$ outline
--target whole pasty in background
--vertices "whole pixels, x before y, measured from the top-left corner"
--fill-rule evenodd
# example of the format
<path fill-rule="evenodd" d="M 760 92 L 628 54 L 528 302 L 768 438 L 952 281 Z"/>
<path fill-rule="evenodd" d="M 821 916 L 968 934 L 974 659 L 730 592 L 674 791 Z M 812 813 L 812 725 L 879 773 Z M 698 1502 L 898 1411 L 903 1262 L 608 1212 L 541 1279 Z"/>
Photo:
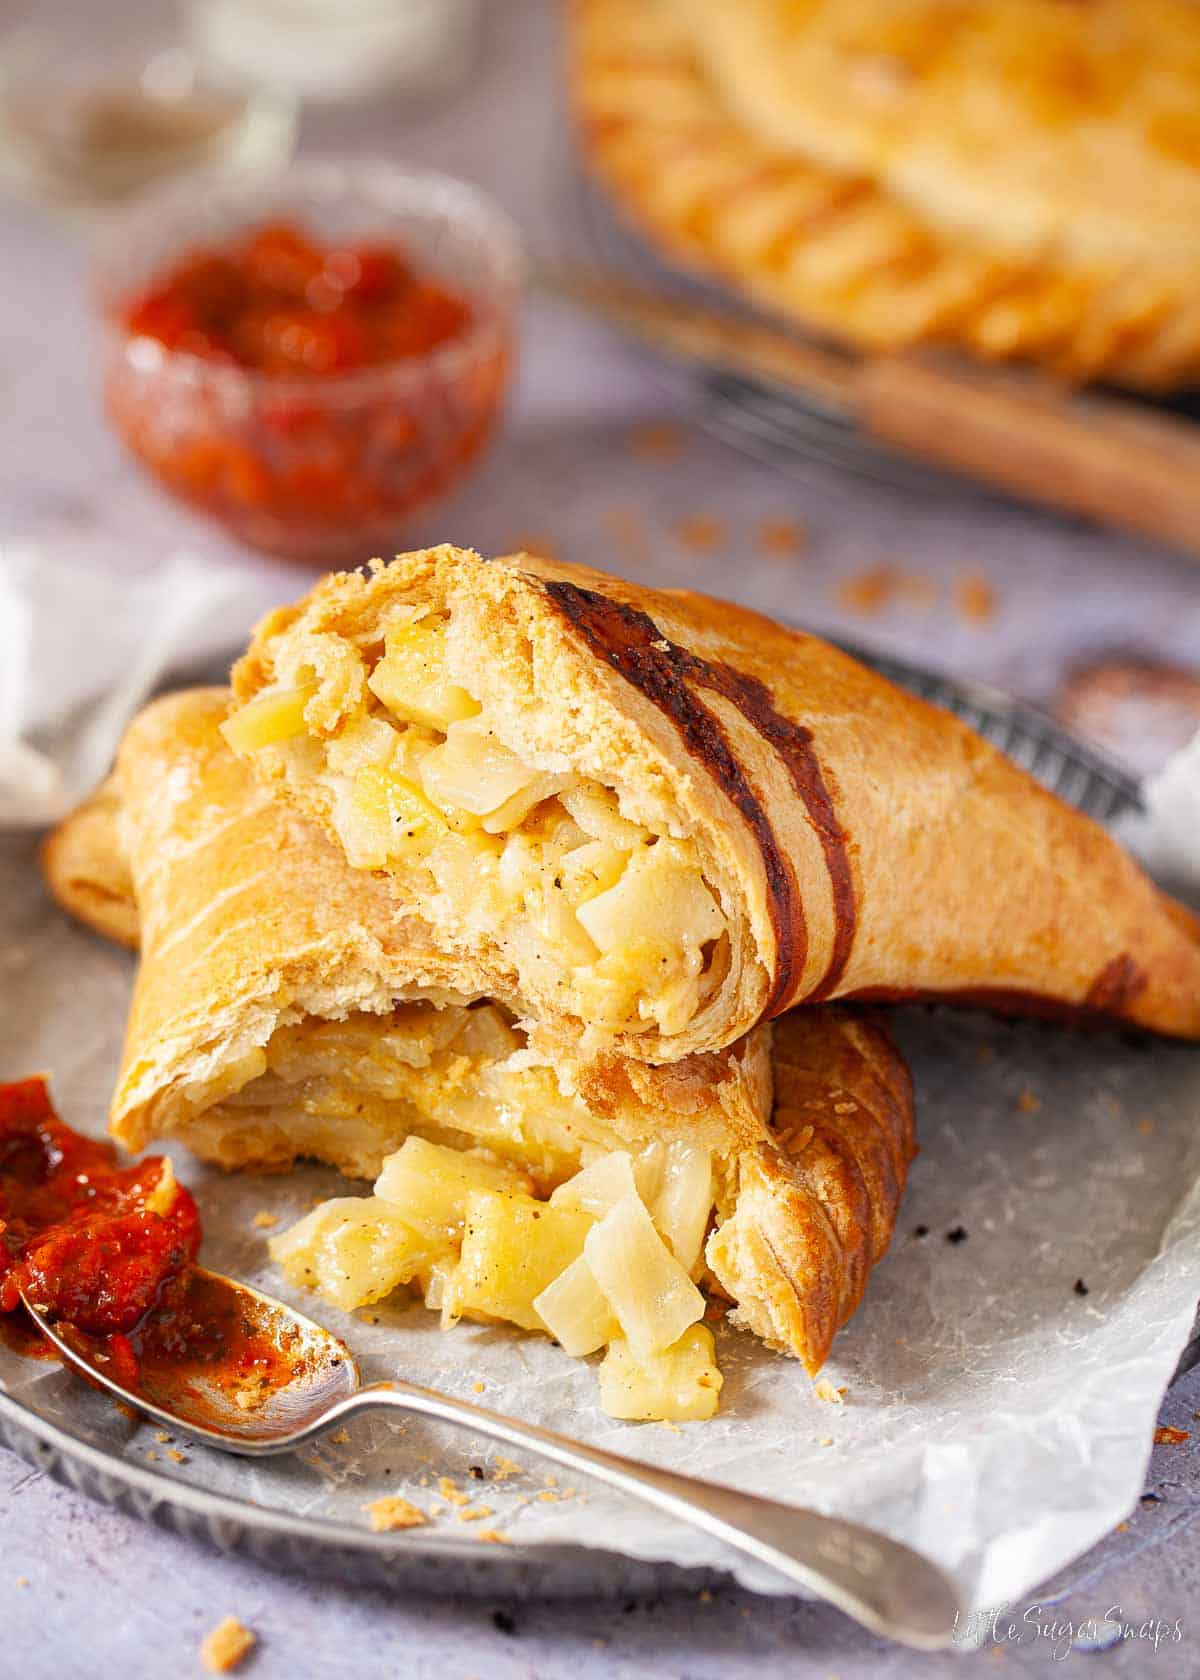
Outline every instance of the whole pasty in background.
<path fill-rule="evenodd" d="M 323 581 L 300 603 L 267 616 L 232 676 L 239 707 L 223 727 L 256 776 L 320 825 L 353 867 L 393 899 L 397 920 L 419 914 L 428 925 L 448 985 L 501 1000 L 546 1043 L 614 1049 L 654 1064 L 725 1047 L 793 1005 L 831 999 L 935 995 L 1021 1007 L 1089 1010 L 1182 1036 L 1200 1036 L 1200 931 L 1194 918 L 1160 893 L 1100 827 L 1049 794 L 957 719 L 902 692 L 829 645 L 737 606 L 682 591 L 658 591 L 525 554 L 493 561 L 445 546 Z"/>
<path fill-rule="evenodd" d="M 569 58 L 573 102 L 586 158 L 617 204 L 670 257 L 721 276 L 767 307 L 864 349 L 896 349 L 928 342 L 958 345 L 985 356 L 1028 359 L 1069 375 L 1151 388 L 1179 387 L 1200 377 L 1200 8 L 1186 0 L 803 0 L 573 0 Z"/>

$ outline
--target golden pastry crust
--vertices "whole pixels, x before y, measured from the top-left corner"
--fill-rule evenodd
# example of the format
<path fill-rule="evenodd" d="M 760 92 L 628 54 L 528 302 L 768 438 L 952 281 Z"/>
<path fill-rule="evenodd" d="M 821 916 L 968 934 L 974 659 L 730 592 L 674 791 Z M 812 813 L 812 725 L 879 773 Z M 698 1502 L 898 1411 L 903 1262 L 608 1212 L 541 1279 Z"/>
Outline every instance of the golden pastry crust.
<path fill-rule="evenodd" d="M 409 991 L 405 940 L 418 942 L 422 984 L 430 979 L 419 929 L 398 939 L 393 907 L 374 878 L 350 870 L 319 832 L 263 792 L 219 737 L 228 695 L 210 689 L 161 699 L 133 722 L 118 759 L 126 810 L 105 801 L 106 834 L 97 818 L 91 855 L 105 877 L 118 844 L 128 849 L 146 922 L 145 947 L 112 1117 L 113 1132 L 131 1148 L 168 1134 L 224 1167 L 283 1168 L 300 1153 L 315 1153 L 355 1176 L 373 1176 L 398 1139 L 370 1126 L 315 1125 L 294 1109 L 269 1124 L 255 1108 L 236 1106 L 256 1074 L 248 1064 L 286 1016 L 301 1031 L 308 1009 L 350 1014 L 368 1040 L 388 1027 L 386 1002 Z M 797 1013 L 726 1050 L 655 1068 L 609 1053 L 559 1069 L 584 1106 L 583 1130 L 611 1148 L 678 1136 L 714 1151 L 718 1224 L 706 1248 L 713 1282 L 738 1304 L 737 1320 L 816 1370 L 888 1244 L 914 1145 L 912 1091 L 906 1065 L 885 1031 L 865 1016 L 825 1008 Z M 772 1108 L 772 1033 L 780 1101 Z"/>
<path fill-rule="evenodd" d="M 151 705 L 130 727 L 117 758 L 122 801 L 120 824 L 141 914 L 142 956 L 111 1115 L 111 1130 L 129 1148 L 140 1148 L 152 1137 L 175 1133 L 224 1166 L 289 1166 L 298 1152 L 295 1137 L 231 1111 L 219 1132 L 199 1122 L 264 1071 L 261 1054 L 276 1033 L 311 1018 L 388 1017 L 402 1000 L 461 1007 L 482 993 L 459 985 L 457 967 L 442 959 L 419 917 L 399 917 L 384 879 L 352 869 L 317 830 L 254 779 L 218 733 L 229 704 L 225 690 L 201 690 L 168 697 Z M 679 1128 L 721 1140 L 727 1150 L 760 1137 L 770 1098 L 767 1037 L 761 1034 L 740 1046 L 668 1070 L 641 1070 L 627 1080 L 611 1055 L 593 1064 L 557 1057 L 558 1072 L 579 1093 L 607 1141 Z M 333 1127 L 308 1149 L 353 1175 L 373 1176 L 395 1139 L 346 1136 Z"/>
<path fill-rule="evenodd" d="M 52 831 L 40 850 L 40 866 L 48 889 L 63 909 L 102 936 L 133 950 L 138 945 L 138 916 L 128 864 L 119 846 L 116 828 L 120 797 L 115 777 L 109 777 L 98 790 Z"/>
<path fill-rule="evenodd" d="M 570 13 L 569 66 L 573 104 L 586 158 L 621 209 L 676 261 L 723 277 L 772 310 L 868 350 L 896 350 L 924 343 L 957 344 L 985 357 L 1031 360 L 1069 376 L 1161 389 L 1186 384 L 1200 372 L 1200 14 L 1185 0 L 1093 0 L 1084 8 L 1048 0 L 994 0 L 972 7 L 931 0 L 819 0 L 803 7 L 774 0 L 574 0 Z"/>
<path fill-rule="evenodd" d="M 882 1025 L 867 1015 L 821 1009 L 793 1011 L 774 1025 L 772 1059 L 775 1094 L 770 1141 L 741 1157 L 736 1206 L 709 1239 L 705 1257 L 716 1279 L 738 1305 L 731 1316 L 770 1345 L 796 1351 L 813 1375 L 824 1361 L 836 1333 L 859 1305 L 870 1273 L 889 1247 L 915 1146 L 911 1081 L 906 1066 Z"/>
<path fill-rule="evenodd" d="M 732 1044 L 756 1023 L 799 1002 L 932 995 L 1027 1009 L 1107 1014 L 1176 1036 L 1200 1037 L 1200 926 L 1156 889 L 1100 827 L 1057 800 L 955 718 L 902 692 L 826 644 L 739 607 L 685 591 L 655 591 L 585 569 L 520 555 L 490 561 L 449 546 L 399 557 L 392 565 L 323 579 L 305 600 L 264 619 L 232 677 L 240 701 L 301 665 L 317 686 L 305 709 L 309 730 L 334 739 L 347 714 L 347 690 L 366 686 L 359 650 L 378 646 L 389 618 L 426 603 L 455 619 L 472 652 L 472 682 L 503 740 L 529 764 L 569 764 L 656 812 L 659 826 L 691 836 L 728 926 L 728 956 L 707 997 L 680 1032 L 626 1031 L 613 1040 L 624 1054 L 656 1063 Z M 485 932 L 466 948 L 440 937 L 460 990 L 500 997 L 527 1019 L 558 1025 L 571 1041 L 588 1023 L 563 1012 L 554 980 L 515 970 Z M 271 746 L 252 754 L 254 770 L 336 835 L 331 790 Z"/>

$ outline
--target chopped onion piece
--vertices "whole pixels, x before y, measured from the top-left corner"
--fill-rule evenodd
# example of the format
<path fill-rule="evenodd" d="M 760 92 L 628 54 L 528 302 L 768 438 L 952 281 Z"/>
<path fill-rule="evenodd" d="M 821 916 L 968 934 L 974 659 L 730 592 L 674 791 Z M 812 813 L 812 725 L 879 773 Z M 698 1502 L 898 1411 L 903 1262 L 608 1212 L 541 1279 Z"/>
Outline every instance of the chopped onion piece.
<path fill-rule="evenodd" d="M 665 1145 L 660 1189 L 649 1207 L 656 1227 L 685 1271 L 692 1275 L 699 1261 L 713 1203 L 711 1156 L 709 1151 L 675 1138 Z"/>
<path fill-rule="evenodd" d="M 619 1334 L 619 1327 L 606 1298 L 600 1289 L 585 1257 L 581 1255 L 533 1300 L 533 1308 L 550 1333 L 571 1357 L 582 1357 L 595 1351 Z"/>
<path fill-rule="evenodd" d="M 624 1198 L 638 1195 L 630 1154 L 625 1151 L 614 1151 L 600 1157 L 555 1189 L 550 1198 L 551 1206 L 581 1209 L 599 1220 Z"/>
<path fill-rule="evenodd" d="M 664 1350 L 704 1314 L 703 1297 L 657 1232 L 637 1194 L 629 1194 L 616 1204 L 587 1235 L 584 1251 L 598 1285 L 608 1299 L 635 1355 L 642 1360 Z"/>

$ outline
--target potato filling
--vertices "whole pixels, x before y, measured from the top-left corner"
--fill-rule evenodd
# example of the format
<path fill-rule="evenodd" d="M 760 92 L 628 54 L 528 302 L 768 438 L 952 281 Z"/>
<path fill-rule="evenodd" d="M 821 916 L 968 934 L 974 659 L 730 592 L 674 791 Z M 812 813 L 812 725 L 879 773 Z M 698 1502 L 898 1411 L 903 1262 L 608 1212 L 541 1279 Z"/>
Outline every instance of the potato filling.
<path fill-rule="evenodd" d="M 707 1150 L 678 1142 L 598 1154 L 541 1200 L 526 1172 L 482 1149 L 461 1150 L 411 1137 L 385 1162 L 371 1197 L 337 1199 L 322 1204 L 270 1244 L 271 1254 L 292 1284 L 314 1289 L 346 1311 L 376 1302 L 402 1285 L 413 1286 L 448 1328 L 462 1318 L 506 1322 L 551 1335 L 572 1357 L 607 1350 L 599 1371 L 601 1405 L 610 1416 L 633 1420 L 700 1420 L 714 1415 L 722 1382 L 695 1278 L 702 1269 L 702 1245 L 713 1204 L 712 1169 Z"/>
<path fill-rule="evenodd" d="M 365 649 L 321 632 L 292 647 L 278 681 L 230 716 L 223 728 L 232 747 L 243 755 L 276 748 L 293 778 L 317 780 L 326 789 L 332 823 L 352 866 L 393 873 L 429 920 L 467 948 L 494 945 L 520 982 L 551 979 L 563 1008 L 601 1032 L 682 1031 L 724 978 L 729 944 L 724 914 L 706 879 L 694 840 L 631 820 L 616 789 L 555 763 L 530 764 L 503 738 L 501 727 L 470 693 L 469 657 L 446 614 L 405 605 L 387 626 L 382 645 Z"/>
<path fill-rule="evenodd" d="M 220 1089 L 196 1094 L 200 1112 L 189 1119 L 189 1134 L 201 1150 L 221 1160 L 220 1137 L 252 1140 L 260 1159 L 284 1163 L 299 1155 L 315 1155 L 359 1176 L 374 1177 L 383 1159 L 412 1134 L 461 1149 L 482 1144 L 496 1159 L 518 1162 L 531 1183 L 546 1193 L 577 1170 L 585 1153 L 619 1143 L 573 1092 L 563 1089 L 552 1068 L 527 1056 L 524 1035 L 503 1009 L 493 1003 L 440 1007 L 424 1001 L 399 1004 L 388 1016 L 357 1012 L 340 1021 L 310 1017 L 277 1028 L 265 1046 L 228 1071 Z"/>

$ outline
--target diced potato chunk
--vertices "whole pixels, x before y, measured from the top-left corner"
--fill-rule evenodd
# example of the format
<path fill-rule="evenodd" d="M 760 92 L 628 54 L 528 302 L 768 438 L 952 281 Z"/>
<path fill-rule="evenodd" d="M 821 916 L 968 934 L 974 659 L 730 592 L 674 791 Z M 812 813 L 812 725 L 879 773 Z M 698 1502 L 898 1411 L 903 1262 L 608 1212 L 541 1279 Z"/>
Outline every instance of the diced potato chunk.
<path fill-rule="evenodd" d="M 255 752 L 267 746 L 303 734 L 305 727 L 305 708 L 317 689 L 315 684 L 300 688 L 268 689 L 228 716 L 221 725 L 221 732 L 232 749 L 239 754 Z"/>
<path fill-rule="evenodd" d="M 631 930 L 652 933 L 652 943 L 680 951 L 695 951 L 706 942 L 718 938 L 724 927 L 723 917 L 698 868 L 672 839 L 660 839 L 655 845 L 632 854 L 623 874 L 613 887 L 581 905 L 576 914 L 598 948 L 605 953 L 629 948 Z"/>
<path fill-rule="evenodd" d="M 550 1198 L 550 1206 L 582 1210 L 598 1220 L 625 1197 L 638 1195 L 631 1158 L 627 1151 L 614 1151 L 598 1158 L 555 1189 Z"/>
<path fill-rule="evenodd" d="M 480 707 L 464 689 L 448 680 L 445 669 L 446 626 L 429 623 L 396 624 L 385 633 L 385 652 L 367 681 L 371 690 L 395 716 L 443 731 L 452 723 L 475 715 Z"/>
<path fill-rule="evenodd" d="M 388 766 L 395 755 L 399 737 L 397 731 L 381 718 L 361 715 L 338 735 L 329 740 L 326 747 L 326 760 L 329 770 L 337 774 L 354 776 L 359 770 L 369 766 Z"/>
<path fill-rule="evenodd" d="M 342 834 L 344 840 L 351 841 L 350 860 L 356 867 L 380 867 L 391 858 L 422 851 L 447 828 L 444 816 L 427 798 L 418 785 L 395 770 L 378 765 L 368 765 L 358 771 L 354 779 L 352 801 L 354 824 L 352 832 Z"/>
<path fill-rule="evenodd" d="M 347 1311 L 379 1300 L 420 1272 L 428 1270 L 445 1250 L 445 1246 L 415 1232 L 395 1207 L 372 1198 L 334 1198 L 320 1205 L 296 1224 L 270 1241 L 269 1252 L 291 1284 L 314 1289 L 335 1306 Z"/>
<path fill-rule="evenodd" d="M 679 1262 L 667 1248 L 636 1194 L 619 1201 L 588 1234 L 584 1251 L 597 1282 L 609 1302 L 636 1357 L 643 1361 L 662 1351 L 678 1339 L 685 1329 L 703 1316 L 703 1297 Z"/>
<path fill-rule="evenodd" d="M 675 1343 L 655 1356 L 639 1359 L 628 1342 L 619 1338 L 612 1342 L 599 1370 L 601 1406 L 610 1417 L 633 1421 L 694 1421 L 708 1419 L 716 1412 L 723 1380 L 716 1363 L 712 1333 L 698 1323 L 685 1330 Z"/>
<path fill-rule="evenodd" d="M 542 1322 L 568 1355 L 582 1357 L 595 1351 L 619 1334 L 619 1326 L 589 1267 L 585 1256 L 581 1255 L 534 1299 L 533 1307 Z"/>
<path fill-rule="evenodd" d="M 474 1190 L 528 1192 L 532 1185 L 526 1175 L 514 1167 L 491 1158 L 431 1143 L 419 1137 L 409 1137 L 400 1149 L 385 1160 L 375 1187 L 375 1196 L 394 1206 L 409 1225 L 434 1245 L 456 1243 L 461 1236 L 469 1199 Z"/>
<path fill-rule="evenodd" d="M 593 1221 L 581 1212 L 557 1208 L 524 1195 L 505 1195 L 477 1189 L 468 1198 L 460 1262 L 446 1288 L 444 1311 L 454 1317 L 467 1314 L 508 1321 L 528 1329 L 544 1329 L 543 1321 L 532 1303 L 579 1256 Z"/>

